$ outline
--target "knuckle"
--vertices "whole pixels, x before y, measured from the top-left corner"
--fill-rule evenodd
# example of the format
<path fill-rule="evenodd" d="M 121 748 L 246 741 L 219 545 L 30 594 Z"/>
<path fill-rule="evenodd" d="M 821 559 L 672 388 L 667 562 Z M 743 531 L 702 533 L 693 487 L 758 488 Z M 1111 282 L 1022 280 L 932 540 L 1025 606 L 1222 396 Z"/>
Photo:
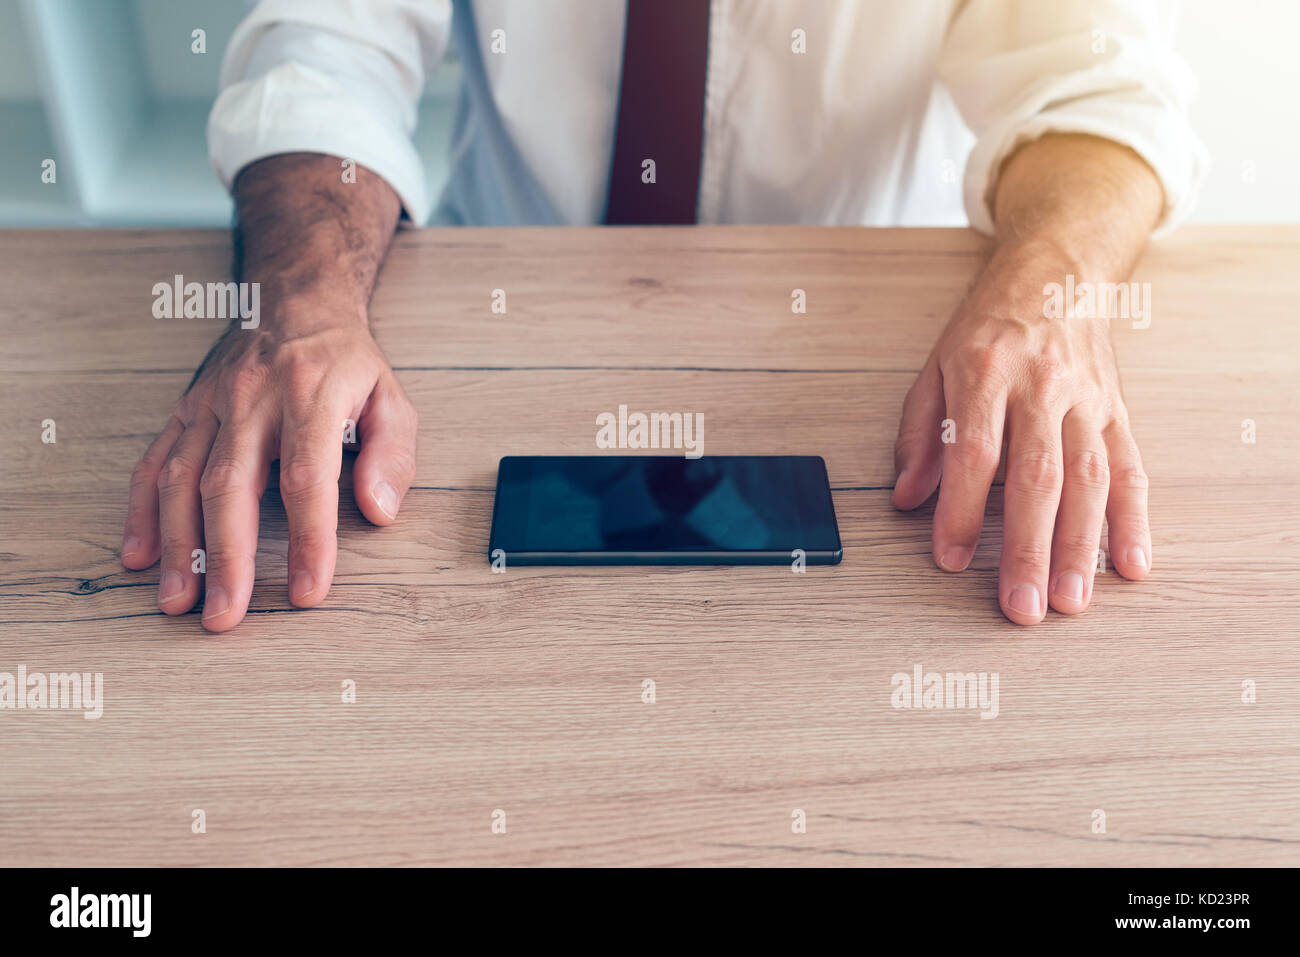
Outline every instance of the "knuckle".
<path fill-rule="evenodd" d="M 985 475 L 995 472 L 1001 457 L 1001 450 L 998 443 L 987 433 L 975 432 L 964 436 L 959 436 L 957 441 L 952 447 L 955 464 L 963 471 L 970 474 Z"/>
<path fill-rule="evenodd" d="M 192 537 L 174 529 L 164 529 L 161 536 L 162 562 L 164 567 L 173 566 L 177 567 L 183 566 L 188 570 L 190 563 L 190 554 L 197 544 Z"/>
<path fill-rule="evenodd" d="M 306 398 L 317 395 L 323 376 L 321 366 L 316 362 L 302 356 L 294 355 L 285 359 L 282 368 L 279 372 L 283 379 L 291 396 Z"/>
<path fill-rule="evenodd" d="M 224 535 L 218 538 L 209 538 L 195 544 L 205 549 L 206 571 L 210 579 L 215 578 L 230 583 L 246 572 L 251 572 L 255 569 L 257 543 L 236 536 Z"/>
<path fill-rule="evenodd" d="M 921 451 L 924 446 L 925 438 L 919 430 L 912 428 L 901 430 L 896 438 L 894 446 L 895 459 L 907 457 L 912 450 Z"/>
<path fill-rule="evenodd" d="M 412 449 L 402 448 L 393 451 L 388 462 L 391 473 L 394 477 L 399 478 L 408 485 L 414 478 L 416 471 L 416 459 Z"/>
<path fill-rule="evenodd" d="M 212 548 L 207 552 L 206 563 L 206 587 L 219 583 L 229 587 L 236 584 L 243 575 L 243 570 L 251 564 L 251 557 L 240 552 Z"/>
<path fill-rule="evenodd" d="M 403 419 L 413 426 L 417 422 L 418 418 L 416 407 L 404 389 L 390 370 L 375 387 L 375 395 L 381 398 L 383 404 L 392 411 L 399 420 Z"/>
<path fill-rule="evenodd" d="M 289 549 L 291 554 L 311 554 L 319 552 L 332 543 L 336 535 L 337 528 L 325 526 L 310 526 L 291 530 L 288 541 Z"/>
<path fill-rule="evenodd" d="M 1109 464 L 1105 453 L 1098 450 L 1089 449 L 1071 454 L 1069 466 L 1069 473 L 1073 481 L 1091 489 L 1104 489 L 1108 487 L 1110 478 Z"/>
<path fill-rule="evenodd" d="M 281 463 L 279 484 L 282 496 L 301 496 L 335 480 L 329 468 L 321 462 L 305 456 L 300 456 L 287 463 Z"/>
<path fill-rule="evenodd" d="M 1006 350 L 999 346 L 990 344 L 972 347 L 963 354 L 963 365 L 980 379 L 999 379 L 1005 376 L 1009 365 L 1009 356 Z"/>
<path fill-rule="evenodd" d="M 1014 565 L 1027 568 L 1039 569 L 1048 567 L 1050 559 L 1050 550 L 1048 545 L 1043 542 L 1030 540 L 1009 543 L 1005 546 L 1007 553 L 1005 557 Z"/>
<path fill-rule="evenodd" d="M 1110 474 L 1110 482 L 1115 487 L 1128 490 L 1145 491 L 1149 488 L 1149 479 L 1142 467 L 1138 465 L 1127 465 L 1116 470 Z"/>
<path fill-rule="evenodd" d="M 894 444 L 894 451 L 896 458 L 913 445 L 915 435 L 914 430 L 899 431 Z"/>
<path fill-rule="evenodd" d="M 130 481 L 130 488 L 132 492 L 147 489 L 157 483 L 157 475 L 154 470 L 148 463 L 141 461 L 132 470 Z"/>
<path fill-rule="evenodd" d="M 1063 383 L 1069 379 L 1069 366 L 1065 362 L 1053 355 L 1042 354 L 1029 357 L 1027 361 L 1027 369 L 1030 376 L 1034 381 L 1049 384 L 1058 385 Z"/>
<path fill-rule="evenodd" d="M 265 366 L 246 364 L 238 367 L 231 372 L 227 381 L 230 407 L 237 410 L 245 410 L 255 405 L 264 392 L 268 382 L 268 372 Z"/>
<path fill-rule="evenodd" d="M 1031 395 L 1042 401 L 1048 401 L 1063 395 L 1070 378 L 1069 366 L 1055 357 L 1046 355 L 1039 355 L 1028 358 L 1026 367 Z"/>
<path fill-rule="evenodd" d="M 1063 469 L 1059 456 L 1055 450 L 1041 449 L 1033 449 L 1019 452 L 1015 455 L 1012 482 L 1017 490 L 1028 490 L 1057 487 L 1061 482 Z"/>
<path fill-rule="evenodd" d="M 1075 557 L 1082 556 L 1086 557 L 1088 568 L 1094 563 L 1099 544 L 1099 536 L 1100 528 L 1093 534 L 1076 532 L 1059 534 L 1056 544 L 1060 551 L 1065 555 Z"/>
<path fill-rule="evenodd" d="M 1132 543 L 1142 544 L 1150 542 L 1150 531 L 1148 523 L 1144 517 L 1130 516 L 1109 523 L 1107 539 L 1109 548 L 1116 551 L 1123 543 Z"/>
<path fill-rule="evenodd" d="M 164 463 L 157 476 L 157 487 L 160 492 L 167 492 L 194 488 L 199 479 L 198 470 L 193 463 L 180 456 L 171 456 Z"/>
<path fill-rule="evenodd" d="M 203 499 L 218 499 L 232 494 L 245 484 L 246 477 L 243 468 L 233 461 L 225 460 L 210 463 L 203 473 L 200 482 L 200 492 Z"/>

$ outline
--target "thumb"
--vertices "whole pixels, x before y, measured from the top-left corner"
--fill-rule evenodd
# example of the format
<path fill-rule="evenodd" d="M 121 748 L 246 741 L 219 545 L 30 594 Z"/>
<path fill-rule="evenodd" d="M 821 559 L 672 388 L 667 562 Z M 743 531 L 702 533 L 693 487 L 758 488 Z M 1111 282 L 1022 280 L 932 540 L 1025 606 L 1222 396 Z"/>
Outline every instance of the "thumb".
<path fill-rule="evenodd" d="M 896 477 L 892 503 L 901 510 L 911 510 L 926 501 L 938 487 L 942 464 L 941 425 L 945 410 L 942 377 L 933 354 L 914 383 L 905 400 L 895 448 L 895 465 Z"/>
<path fill-rule="evenodd" d="M 357 423 L 361 449 L 353 468 L 354 494 L 357 505 L 369 521 L 376 525 L 389 525 L 395 520 L 404 498 L 415 476 L 417 419 L 415 409 L 393 376 L 389 373 L 377 383 Z"/>

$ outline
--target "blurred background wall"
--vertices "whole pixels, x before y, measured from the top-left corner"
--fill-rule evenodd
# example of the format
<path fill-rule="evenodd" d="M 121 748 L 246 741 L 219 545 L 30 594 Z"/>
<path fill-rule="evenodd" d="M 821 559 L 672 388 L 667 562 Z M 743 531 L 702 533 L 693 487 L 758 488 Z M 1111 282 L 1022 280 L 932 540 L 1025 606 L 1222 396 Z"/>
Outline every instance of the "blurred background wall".
<path fill-rule="evenodd" d="M 223 226 L 230 222 L 230 205 L 208 164 L 204 130 L 227 40 L 245 10 L 244 0 L 0 0 L 0 226 Z M 1293 46 L 1300 29 L 1300 0 L 1183 0 L 1178 46 L 1200 79 L 1201 89 L 1193 108 L 1193 121 L 1215 161 L 1194 219 L 1204 222 L 1300 222 L 1300 108 L 1300 66 Z M 442 186 L 458 76 L 454 53 L 426 90 L 417 135 L 433 189 Z M 55 160 L 55 182 L 42 182 L 42 163 Z M 193 53 L 195 29 L 204 30 L 205 53 Z"/>

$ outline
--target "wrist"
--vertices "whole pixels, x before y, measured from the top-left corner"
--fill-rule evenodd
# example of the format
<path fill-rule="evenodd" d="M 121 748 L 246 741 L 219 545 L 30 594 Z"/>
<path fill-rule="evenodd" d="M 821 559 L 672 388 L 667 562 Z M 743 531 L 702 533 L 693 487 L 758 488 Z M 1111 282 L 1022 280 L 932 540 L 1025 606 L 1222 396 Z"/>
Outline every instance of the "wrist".
<path fill-rule="evenodd" d="M 272 289 L 263 291 L 263 307 L 272 330 L 299 335 L 326 329 L 343 328 L 368 329 L 368 312 L 366 300 L 354 290 L 344 288 L 314 287 L 309 289 Z"/>
<path fill-rule="evenodd" d="M 1062 281 L 1065 275 L 1073 275 L 1077 280 L 1098 281 L 1120 278 L 1109 274 L 1114 271 L 1090 254 L 1092 250 L 1075 247 L 1064 229 L 1005 239 L 999 242 L 986 270 L 1013 280 L 1032 282 Z"/>
<path fill-rule="evenodd" d="M 1024 237 L 999 244 L 968 295 L 964 309 L 980 314 L 1050 319 L 1059 311 L 1053 305 L 1067 297 L 1073 302 L 1073 290 L 1121 281 L 1123 277 L 1110 278 L 1105 270 L 1077 255 L 1051 238 Z"/>

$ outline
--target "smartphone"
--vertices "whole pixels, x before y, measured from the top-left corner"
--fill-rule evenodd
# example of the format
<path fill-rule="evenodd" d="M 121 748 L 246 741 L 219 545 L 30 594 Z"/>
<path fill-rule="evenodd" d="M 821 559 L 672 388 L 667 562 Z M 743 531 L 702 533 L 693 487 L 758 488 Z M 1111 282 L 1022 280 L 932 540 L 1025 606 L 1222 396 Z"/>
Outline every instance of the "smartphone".
<path fill-rule="evenodd" d="M 839 564 L 843 554 L 824 460 L 817 456 L 708 456 L 697 458 L 658 456 L 506 456 L 499 463 L 488 561 L 529 565 L 787 564 L 802 558 L 806 564 Z"/>

